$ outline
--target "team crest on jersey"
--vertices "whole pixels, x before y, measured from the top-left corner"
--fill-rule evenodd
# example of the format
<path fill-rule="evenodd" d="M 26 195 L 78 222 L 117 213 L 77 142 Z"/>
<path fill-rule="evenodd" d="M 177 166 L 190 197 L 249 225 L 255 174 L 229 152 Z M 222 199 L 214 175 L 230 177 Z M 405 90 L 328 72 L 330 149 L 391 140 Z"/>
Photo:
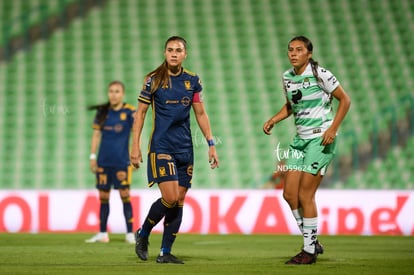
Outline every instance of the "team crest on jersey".
<path fill-rule="evenodd" d="M 189 80 L 185 80 L 187 81 L 184 81 L 184 83 L 186 90 L 191 90 L 191 82 Z"/>
<path fill-rule="evenodd" d="M 305 78 L 302 83 L 302 87 L 306 89 L 310 87 L 310 82 L 309 78 Z"/>
<path fill-rule="evenodd" d="M 162 166 L 160 167 L 159 168 L 159 175 L 162 177 L 167 175 L 166 172 L 166 168 Z"/>
<path fill-rule="evenodd" d="M 122 121 L 127 119 L 127 113 L 123 112 L 121 113 L 120 114 L 120 120 Z"/>

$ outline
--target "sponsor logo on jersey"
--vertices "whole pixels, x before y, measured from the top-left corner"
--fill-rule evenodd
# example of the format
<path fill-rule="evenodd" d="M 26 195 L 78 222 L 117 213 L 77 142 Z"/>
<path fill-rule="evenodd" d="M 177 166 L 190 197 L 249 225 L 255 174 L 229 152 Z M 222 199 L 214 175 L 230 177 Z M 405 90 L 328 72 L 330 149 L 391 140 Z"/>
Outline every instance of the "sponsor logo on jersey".
<path fill-rule="evenodd" d="M 148 76 L 144 81 L 143 90 L 145 90 L 145 87 L 150 87 L 151 85 L 152 78 Z"/>
<path fill-rule="evenodd" d="M 177 104 L 180 102 L 177 100 L 166 100 L 165 103 L 168 104 Z"/>
<path fill-rule="evenodd" d="M 310 112 L 304 111 L 300 112 L 299 112 L 294 115 L 298 116 L 305 116 L 310 114 Z"/>
<path fill-rule="evenodd" d="M 187 96 L 183 97 L 181 100 L 181 104 L 184 106 L 189 106 L 191 101 L 191 99 Z"/>
<path fill-rule="evenodd" d="M 121 124 L 116 124 L 114 127 L 114 131 L 117 132 L 121 132 L 123 129 L 123 125 Z"/>
<path fill-rule="evenodd" d="M 333 75 L 332 76 L 328 78 L 328 81 L 332 82 L 332 85 L 335 85 L 337 81 L 336 77 Z"/>
<path fill-rule="evenodd" d="M 161 159 L 170 160 L 172 159 L 171 155 L 167 154 L 157 154 L 157 159 Z"/>

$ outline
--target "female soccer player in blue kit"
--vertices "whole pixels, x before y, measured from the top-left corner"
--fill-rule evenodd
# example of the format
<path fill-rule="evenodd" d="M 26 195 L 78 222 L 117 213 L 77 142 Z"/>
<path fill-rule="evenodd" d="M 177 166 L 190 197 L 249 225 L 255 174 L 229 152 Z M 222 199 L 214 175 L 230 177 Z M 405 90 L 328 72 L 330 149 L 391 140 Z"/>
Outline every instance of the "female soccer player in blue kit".
<path fill-rule="evenodd" d="M 119 191 L 120 196 L 123 203 L 123 209 L 126 225 L 127 232 L 124 240 L 128 243 L 135 244 L 135 238 L 132 232 L 133 218 L 133 213 L 130 198 L 130 187 L 131 169 L 129 155 L 129 145 L 130 135 L 134 119 L 135 107 L 131 105 L 124 103 L 125 88 L 123 83 L 119 81 L 112 81 L 108 87 L 108 103 L 89 107 L 90 110 L 97 110 L 93 125 L 94 130 L 91 143 L 90 166 L 92 172 L 96 174 L 96 187 L 99 191 L 100 205 L 100 232 L 89 239 L 85 241 L 89 243 L 100 242 L 109 242 L 107 230 L 107 222 L 109 214 L 109 205 L 110 191 L 112 186 Z M 97 158 L 97 151 L 99 145 L 99 154 Z"/>
<path fill-rule="evenodd" d="M 287 167 L 283 195 L 290 207 L 303 236 L 304 245 L 302 251 L 285 263 L 288 264 L 311 264 L 316 262 L 317 255 L 323 253 L 323 248 L 317 238 L 317 209 L 315 199 L 315 194 L 330 162 L 335 154 L 336 138 L 339 127 L 345 116 L 350 106 L 350 99 L 334 75 L 329 71 L 320 66 L 312 57 L 313 46 L 310 40 L 303 36 L 298 36 L 291 39 L 288 45 L 288 57 L 293 68 L 286 71 L 283 75 L 284 90 L 287 101 L 276 115 L 263 124 L 263 131 L 269 136 L 274 125 L 293 114 L 297 130 L 297 134 L 289 148 L 290 156 L 287 160 Z M 332 98 L 339 100 L 338 108 L 335 115 L 332 109 Z"/>
<path fill-rule="evenodd" d="M 133 131 L 133 140 L 131 154 L 131 162 L 134 167 L 139 168 L 142 161 L 142 155 L 140 147 L 142 130 L 145 118 L 149 105 L 153 108 L 153 129 L 150 140 L 148 158 L 148 182 L 150 187 L 157 182 L 162 197 L 153 203 L 141 228 L 135 233 L 136 243 L 135 251 L 140 260 L 148 260 L 148 240 L 151 230 L 164 217 L 164 229 L 160 253 L 155 262 L 160 263 L 171 263 L 182 264 L 183 262 L 171 254 L 171 249 L 182 220 L 184 200 L 188 189 L 190 188 L 193 170 L 193 147 L 190 126 L 190 114 L 191 106 L 194 111 L 197 122 L 208 144 L 208 157 L 212 170 L 220 165 L 216 150 L 208 116 L 205 110 L 201 96 L 202 88 L 200 79 L 197 75 L 183 68 L 182 64 L 187 55 L 186 42 L 182 37 L 172 36 L 166 41 L 164 51 L 165 60 L 159 67 L 146 76 L 142 90 L 138 98 L 138 104 Z"/>

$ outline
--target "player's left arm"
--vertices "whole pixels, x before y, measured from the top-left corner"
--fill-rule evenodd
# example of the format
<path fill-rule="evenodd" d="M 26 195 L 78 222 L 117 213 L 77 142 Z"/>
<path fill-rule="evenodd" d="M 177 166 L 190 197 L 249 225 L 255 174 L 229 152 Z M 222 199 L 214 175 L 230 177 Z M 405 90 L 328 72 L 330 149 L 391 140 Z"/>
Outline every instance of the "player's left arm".
<path fill-rule="evenodd" d="M 344 90 L 340 84 L 332 93 L 333 97 L 339 101 L 339 103 L 337 111 L 332 124 L 325 132 L 322 137 L 322 145 L 327 145 L 333 142 L 335 138 L 340 125 L 345 117 L 350 107 L 351 102 L 350 98 L 346 92 Z"/>
<path fill-rule="evenodd" d="M 206 112 L 203 102 L 193 102 L 192 106 L 196 117 L 196 120 L 198 124 L 200 129 L 207 141 L 213 141 L 213 135 L 211 129 L 208 115 Z M 209 144 L 209 153 L 208 151 L 209 157 L 210 167 L 213 169 L 217 167 L 219 167 L 219 161 L 215 146 L 214 144 Z"/>

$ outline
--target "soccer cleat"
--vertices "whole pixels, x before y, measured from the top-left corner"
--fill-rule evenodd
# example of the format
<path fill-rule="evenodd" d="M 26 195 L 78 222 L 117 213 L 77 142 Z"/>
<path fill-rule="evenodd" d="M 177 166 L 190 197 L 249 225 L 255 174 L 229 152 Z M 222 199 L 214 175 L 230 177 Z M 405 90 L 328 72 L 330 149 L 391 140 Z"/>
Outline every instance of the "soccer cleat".
<path fill-rule="evenodd" d="M 322 244 L 317 240 L 315 243 L 315 253 L 316 255 L 323 254 L 324 252 L 324 248 Z M 303 248 L 305 246 L 302 246 L 302 250 Z"/>
<path fill-rule="evenodd" d="M 317 240 L 315 244 L 315 253 L 316 255 L 323 254 L 324 252 L 324 248 L 322 244 Z"/>
<path fill-rule="evenodd" d="M 98 233 L 89 239 L 85 240 L 86 243 L 95 243 L 97 242 L 108 243 L 109 241 L 108 233 L 106 232 L 100 232 Z"/>
<path fill-rule="evenodd" d="M 169 253 L 167 254 L 159 255 L 156 260 L 157 263 L 169 263 L 180 264 L 184 264 L 184 262 L 178 259 L 173 255 Z"/>
<path fill-rule="evenodd" d="M 135 237 L 133 233 L 130 232 L 126 234 L 125 237 L 125 242 L 129 244 L 135 244 Z"/>
<path fill-rule="evenodd" d="M 140 230 L 139 228 L 135 233 L 135 250 L 136 254 L 141 260 L 146 261 L 148 258 L 148 247 L 149 243 L 148 241 L 148 237 L 141 237 L 139 236 Z"/>
<path fill-rule="evenodd" d="M 306 264 L 312 264 L 316 262 L 316 257 L 317 259 L 316 252 L 315 254 L 311 254 L 303 250 L 295 256 L 290 259 L 290 260 L 285 263 L 288 264 L 295 265 Z"/>

